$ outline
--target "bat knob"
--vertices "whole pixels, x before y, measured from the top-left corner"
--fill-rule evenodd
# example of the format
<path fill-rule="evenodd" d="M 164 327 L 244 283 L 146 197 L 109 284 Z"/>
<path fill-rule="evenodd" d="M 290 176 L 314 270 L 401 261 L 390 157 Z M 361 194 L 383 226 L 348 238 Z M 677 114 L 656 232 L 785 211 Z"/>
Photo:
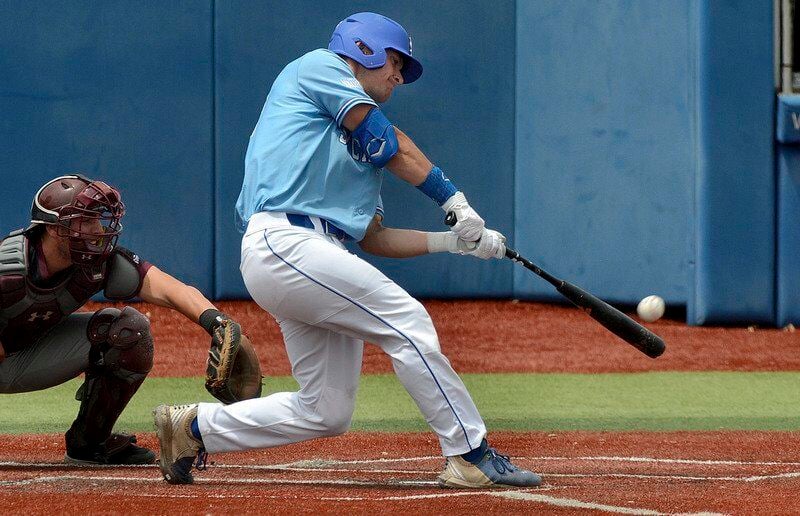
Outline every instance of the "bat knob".
<path fill-rule="evenodd" d="M 451 227 L 455 225 L 457 222 L 457 218 L 455 213 L 451 211 L 446 214 L 445 221 L 444 221 L 446 225 Z"/>

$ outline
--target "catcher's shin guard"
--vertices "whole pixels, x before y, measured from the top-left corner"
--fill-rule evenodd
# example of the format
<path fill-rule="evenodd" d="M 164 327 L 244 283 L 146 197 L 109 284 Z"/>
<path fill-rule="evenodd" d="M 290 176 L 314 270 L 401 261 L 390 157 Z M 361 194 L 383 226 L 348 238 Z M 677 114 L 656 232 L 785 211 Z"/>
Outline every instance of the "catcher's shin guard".
<path fill-rule="evenodd" d="M 86 380 L 75 395 L 81 404 L 77 418 L 66 435 L 67 456 L 72 459 L 103 463 L 108 462 L 111 450 L 106 448 L 106 442 L 111 436 L 112 429 L 119 416 L 151 370 L 153 361 L 153 342 L 148 319 L 130 306 L 121 311 L 113 308 L 104 309 L 96 313 L 89 323 L 87 332 L 92 345 L 90 353 L 90 367 L 86 374 Z M 140 460 L 129 456 L 128 460 Z"/>

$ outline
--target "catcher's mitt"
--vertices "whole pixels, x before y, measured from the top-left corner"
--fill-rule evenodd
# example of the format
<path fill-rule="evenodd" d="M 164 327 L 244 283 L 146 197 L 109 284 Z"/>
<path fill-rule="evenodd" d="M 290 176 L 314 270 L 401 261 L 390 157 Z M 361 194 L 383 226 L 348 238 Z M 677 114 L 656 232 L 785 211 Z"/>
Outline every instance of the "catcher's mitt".
<path fill-rule="evenodd" d="M 207 365 L 205 387 L 212 395 L 223 403 L 228 404 L 248 399 L 260 397 L 262 390 L 262 376 L 259 361 L 254 349 L 248 338 L 242 333 L 240 325 L 231 319 L 222 319 L 218 326 L 213 330 Z"/>

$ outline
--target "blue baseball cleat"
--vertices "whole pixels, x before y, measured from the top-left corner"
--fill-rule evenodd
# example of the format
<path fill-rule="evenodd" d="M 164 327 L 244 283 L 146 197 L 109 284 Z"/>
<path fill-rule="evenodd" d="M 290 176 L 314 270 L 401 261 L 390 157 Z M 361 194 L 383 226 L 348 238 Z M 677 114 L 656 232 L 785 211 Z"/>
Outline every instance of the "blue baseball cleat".
<path fill-rule="evenodd" d="M 495 449 L 487 447 L 480 459 L 472 463 L 459 456 L 447 457 L 447 462 L 444 470 L 438 477 L 439 487 L 458 488 L 526 487 L 536 487 L 542 484 L 541 476 L 527 470 L 518 468 L 512 464 L 509 457 L 497 453 Z"/>

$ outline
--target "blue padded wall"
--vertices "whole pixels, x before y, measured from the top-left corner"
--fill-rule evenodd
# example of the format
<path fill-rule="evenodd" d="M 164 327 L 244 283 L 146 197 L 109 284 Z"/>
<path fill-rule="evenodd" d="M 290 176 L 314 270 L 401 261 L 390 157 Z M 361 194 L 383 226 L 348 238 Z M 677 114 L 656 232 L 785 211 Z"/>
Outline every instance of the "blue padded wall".
<path fill-rule="evenodd" d="M 687 306 L 687 323 L 704 324 L 740 321 L 774 323 L 775 239 L 775 178 L 773 156 L 773 133 L 764 129 L 774 127 L 773 13 L 771 0 L 750 1 L 704 0 L 699 7 L 698 150 L 695 208 L 695 236 L 693 290 Z"/>
<path fill-rule="evenodd" d="M 213 217 L 211 185 L 211 13 L 209 0 L 174 4 L 110 1 L 88 3 L 40 0 L 33 2 L 3 2 L 0 7 L 0 173 L 4 186 L 0 211 L 0 230 L 5 231 L 27 225 L 32 196 L 47 179 L 79 170 L 120 188 L 128 208 L 121 242 L 170 273 L 212 295 Z"/>
<path fill-rule="evenodd" d="M 436 9 L 422 9 L 425 3 L 388 1 L 323 3 L 309 0 L 291 3 L 281 2 L 246 3 L 222 2 L 216 3 L 216 70 L 217 254 L 217 294 L 221 297 L 241 297 L 247 294 L 238 272 L 240 237 L 233 226 L 233 208 L 243 178 L 243 160 L 248 140 L 274 78 L 286 64 L 308 50 L 326 46 L 333 27 L 348 14 L 369 9 L 397 19 L 410 31 L 414 41 L 414 53 L 426 69 L 421 79 L 409 86 L 398 88 L 384 108 L 390 119 L 410 135 L 434 162 L 440 165 L 462 190 L 490 225 L 508 234 L 512 232 L 514 117 L 514 1 L 507 0 L 490 4 L 480 0 L 451 0 L 436 2 Z M 462 296 L 510 296 L 512 291 L 512 264 L 498 261 L 486 262 L 467 257 L 437 255 L 404 260 L 367 258 L 414 295 L 443 297 Z M 420 192 L 387 174 L 383 194 L 388 226 L 443 230 L 444 213 Z"/>
<path fill-rule="evenodd" d="M 791 323 L 800 325 L 800 222 L 800 156 L 800 95 L 780 95 L 779 99 L 777 124 L 778 154 L 778 197 L 777 226 L 776 321 L 779 327 Z"/>
<path fill-rule="evenodd" d="M 634 302 L 649 294 L 660 294 L 669 303 L 686 303 L 692 215 L 692 191 L 694 172 L 694 70 L 692 1 L 565 1 L 517 2 L 517 68 L 515 220 L 514 242 L 521 253 L 549 271 L 586 288 L 611 302 Z M 521 298 L 562 299 L 551 286 L 520 267 L 514 277 L 515 294 Z"/>
<path fill-rule="evenodd" d="M 800 223 L 800 154 L 800 147 L 794 146 L 780 147 L 778 161 L 778 224 L 777 269 L 776 280 L 777 296 L 776 317 L 778 326 L 784 326 L 790 323 L 800 326 Z"/>

